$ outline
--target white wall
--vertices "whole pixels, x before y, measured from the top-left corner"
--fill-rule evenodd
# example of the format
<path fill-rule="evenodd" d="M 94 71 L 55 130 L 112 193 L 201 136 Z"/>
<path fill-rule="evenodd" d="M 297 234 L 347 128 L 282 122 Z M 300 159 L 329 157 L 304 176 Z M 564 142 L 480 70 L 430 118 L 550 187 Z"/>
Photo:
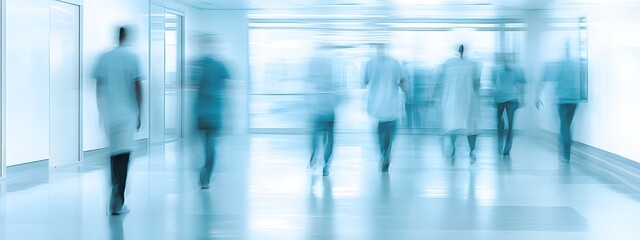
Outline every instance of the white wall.
<path fill-rule="evenodd" d="M 249 72 L 249 33 L 247 12 L 243 10 L 201 10 L 198 15 L 199 19 L 199 24 L 197 31 L 201 33 L 213 33 L 219 35 L 222 42 L 221 51 L 222 56 L 230 71 L 232 80 L 231 86 L 233 93 L 233 98 L 231 101 L 231 110 L 225 122 L 232 132 L 238 133 L 247 131 L 248 123 L 247 99 L 248 95 L 247 87 L 250 79 Z"/>
<path fill-rule="evenodd" d="M 561 14 L 568 17 L 582 15 L 588 17 L 589 25 L 589 66 L 589 101 L 579 105 L 574 122 L 573 131 L 575 140 L 630 159 L 640 162 L 640 126 L 640 112 L 636 110 L 640 104 L 640 96 L 638 92 L 640 85 L 640 35 L 636 33 L 640 26 L 640 5 L 627 5 L 608 2 L 594 5 L 586 5 L 572 11 L 564 11 L 550 12 L 552 17 Z M 559 49 L 562 43 L 557 43 L 558 33 L 554 36 L 547 32 L 542 32 L 542 54 L 539 58 L 538 64 L 559 54 L 555 49 Z M 555 107 L 549 102 L 539 118 L 539 126 L 544 129 L 557 132 L 557 113 Z"/>
<path fill-rule="evenodd" d="M 7 0 L 6 5 L 6 92 L 6 154 L 7 166 L 15 165 L 33 161 L 47 159 L 49 152 L 49 0 Z"/>
<path fill-rule="evenodd" d="M 7 105 L 6 114 L 7 133 L 6 138 L 7 166 L 41 160 L 49 158 L 49 6 L 50 0 L 7 0 L 6 70 L 6 97 Z M 99 54 L 116 46 L 115 27 L 121 24 L 133 25 L 138 33 L 138 43 L 136 48 L 141 56 L 143 71 L 146 72 L 148 60 L 148 20 L 148 1 L 105 0 L 101 1 L 83 1 L 83 81 L 84 87 L 83 127 L 84 151 L 108 146 L 104 133 L 98 124 L 97 110 L 95 98 L 95 80 L 90 78 L 91 70 Z M 137 137 L 145 137 L 146 133 L 142 131 Z"/>
<path fill-rule="evenodd" d="M 590 23 L 589 38 L 589 65 L 590 87 L 589 92 L 590 98 L 589 103 L 581 105 L 581 113 L 576 120 L 576 140 L 608 151 L 636 161 L 640 162 L 640 125 L 640 113 L 637 108 L 640 104 L 640 97 L 638 93 L 640 89 L 640 35 L 636 33 L 640 26 L 640 6 L 610 6 L 589 7 L 588 14 Z"/>

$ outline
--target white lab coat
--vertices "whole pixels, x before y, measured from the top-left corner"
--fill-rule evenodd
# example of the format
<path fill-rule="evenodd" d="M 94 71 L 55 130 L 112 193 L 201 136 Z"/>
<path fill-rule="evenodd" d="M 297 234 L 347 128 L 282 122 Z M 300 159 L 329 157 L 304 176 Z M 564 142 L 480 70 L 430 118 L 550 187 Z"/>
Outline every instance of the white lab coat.
<path fill-rule="evenodd" d="M 474 90 L 474 83 L 479 84 L 481 72 L 479 64 L 463 58 L 455 58 L 447 61 L 440 69 L 440 79 L 442 82 L 442 123 L 443 131 L 448 134 L 459 133 L 470 135 L 477 133 L 477 123 L 479 119 L 479 109 L 480 105 L 478 92 Z"/>

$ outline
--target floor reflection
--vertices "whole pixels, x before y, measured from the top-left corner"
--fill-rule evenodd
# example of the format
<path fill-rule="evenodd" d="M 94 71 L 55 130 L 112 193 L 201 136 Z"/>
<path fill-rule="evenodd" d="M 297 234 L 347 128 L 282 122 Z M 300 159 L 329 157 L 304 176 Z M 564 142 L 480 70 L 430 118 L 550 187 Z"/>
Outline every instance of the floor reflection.
<path fill-rule="evenodd" d="M 118 216 L 114 216 L 110 217 L 108 222 L 110 231 L 109 230 L 111 240 L 125 240 L 124 228 L 123 224 L 125 216 L 126 215 L 122 215 Z"/>
<path fill-rule="evenodd" d="M 324 177 L 318 174 L 313 174 L 311 178 L 311 182 L 308 207 L 309 207 L 307 218 L 310 220 L 307 228 L 309 233 L 308 238 L 314 240 L 334 239 L 338 236 L 335 232 L 334 199 L 332 185 L 332 180 L 330 176 L 326 176 Z"/>
<path fill-rule="evenodd" d="M 370 134 L 337 135 L 331 175 L 323 178 L 321 171 L 308 172 L 308 135 L 267 135 L 263 134 L 222 138 L 219 150 L 220 156 L 211 189 L 201 190 L 197 183 L 200 152 L 192 152 L 193 147 L 155 146 L 147 153 L 137 155 L 131 167 L 127 205 L 133 210 L 125 216 L 107 216 L 105 212 L 108 188 L 108 161 L 101 159 L 88 160 L 82 166 L 67 170 L 50 171 L 44 183 L 41 176 L 25 177 L 0 183 L 0 239 L 167 239 L 374 239 L 514 239 L 523 240 L 556 239 L 605 239 L 613 231 L 603 231 L 610 222 L 617 221 L 616 232 L 640 234 L 634 223 L 640 215 L 640 195 L 623 187 L 618 181 L 576 165 L 559 163 L 553 150 L 531 139 L 517 138 L 510 156 L 498 157 L 495 150 L 495 140 L 491 135 L 478 138 L 477 162 L 473 165 L 462 154 L 455 163 L 441 154 L 438 136 L 399 135 L 394 146 L 394 159 L 389 174 L 381 174 L 378 168 L 377 145 Z"/>

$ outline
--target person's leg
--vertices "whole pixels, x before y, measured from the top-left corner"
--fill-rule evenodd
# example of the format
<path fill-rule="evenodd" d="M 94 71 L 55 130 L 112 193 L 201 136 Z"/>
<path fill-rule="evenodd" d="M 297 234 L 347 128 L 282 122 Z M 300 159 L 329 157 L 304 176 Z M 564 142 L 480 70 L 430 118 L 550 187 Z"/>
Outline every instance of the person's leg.
<path fill-rule="evenodd" d="M 393 143 L 395 139 L 397 131 L 397 121 L 391 121 L 390 123 L 389 121 L 387 140 L 386 139 L 387 145 L 385 149 L 387 158 L 389 161 L 390 163 L 390 156 L 392 149 Z"/>
<path fill-rule="evenodd" d="M 497 106 L 497 129 L 498 149 L 498 154 L 503 154 L 504 150 L 504 146 L 505 130 L 503 116 L 506 107 L 506 103 L 498 103 Z"/>
<path fill-rule="evenodd" d="M 120 209 L 123 203 L 119 196 L 118 195 L 118 188 L 120 183 L 119 180 L 119 171 L 117 161 L 118 163 L 118 155 L 111 155 L 110 158 L 111 181 L 111 194 L 110 198 L 109 211 L 113 213 Z"/>
<path fill-rule="evenodd" d="M 451 134 L 450 135 L 451 152 L 450 158 L 451 156 L 451 158 L 455 157 L 456 147 L 457 134 L 453 133 Z"/>
<path fill-rule="evenodd" d="M 378 124 L 377 131 L 378 129 L 377 134 L 379 147 L 379 151 L 381 156 L 384 156 L 384 122 L 379 122 Z"/>
<path fill-rule="evenodd" d="M 475 150 L 477 134 L 472 134 L 467 136 L 470 149 L 470 153 L 473 154 Z"/>
<path fill-rule="evenodd" d="M 112 193 L 110 207 L 112 214 L 119 214 L 124 204 L 125 199 L 124 195 L 125 195 L 126 182 L 128 173 L 128 167 L 129 163 L 130 153 L 124 153 L 111 156 L 111 165 L 112 187 Z"/>
<path fill-rule="evenodd" d="M 331 162 L 331 158 L 333 149 L 334 139 L 334 129 L 335 119 L 333 115 L 331 115 L 324 124 L 325 129 L 325 142 L 324 163 L 323 174 L 328 176 L 329 172 L 328 172 Z"/>
<path fill-rule="evenodd" d="M 518 102 L 514 101 L 507 102 L 506 109 L 508 125 L 506 136 L 505 148 L 503 154 L 504 155 L 509 155 L 512 147 L 513 139 L 513 128 L 515 112 L 517 110 L 518 106 Z"/>
<path fill-rule="evenodd" d="M 383 141 L 382 154 L 382 160 L 383 158 L 382 166 L 382 170 L 383 172 L 387 172 L 389 168 L 390 164 L 390 157 L 392 145 L 396 129 L 396 121 L 389 121 L 383 123 L 383 136 L 382 143 Z"/>
<path fill-rule="evenodd" d="M 572 138 L 571 127 L 572 121 L 578 104 L 561 104 L 560 107 L 562 108 L 561 113 L 561 125 L 562 147 L 562 156 L 565 161 L 570 161 L 571 154 Z"/>
<path fill-rule="evenodd" d="M 205 158 L 204 165 L 201 170 L 200 177 L 200 184 L 201 188 L 205 189 L 209 187 L 211 176 L 215 163 L 215 133 L 213 129 L 208 129 L 204 131 L 204 140 Z"/>
<path fill-rule="evenodd" d="M 566 159 L 564 159 L 564 147 L 565 137 L 566 131 L 565 133 L 566 117 L 566 106 L 563 104 L 558 104 L 558 111 L 560 122 L 560 127 L 558 137 L 558 157 L 564 161 L 566 161 Z"/>
<path fill-rule="evenodd" d="M 313 126 L 311 137 L 311 156 L 309 162 L 309 167 L 312 168 L 315 166 L 316 162 L 316 154 L 318 147 L 319 142 L 318 139 L 320 135 L 321 129 L 321 124 L 318 117 L 317 116 L 314 120 L 313 124 L 312 128 Z"/>

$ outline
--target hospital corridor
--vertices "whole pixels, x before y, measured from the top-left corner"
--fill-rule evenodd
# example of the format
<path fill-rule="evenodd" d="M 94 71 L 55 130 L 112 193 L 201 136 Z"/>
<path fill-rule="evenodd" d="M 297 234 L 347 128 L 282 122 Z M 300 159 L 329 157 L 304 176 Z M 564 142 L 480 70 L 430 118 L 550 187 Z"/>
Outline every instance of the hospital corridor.
<path fill-rule="evenodd" d="M 0 0 L 0 240 L 244 239 L 248 240 L 398 240 L 629 240 L 640 239 L 640 160 L 640 34 L 640 2 L 631 0 L 94 0 Z"/>

